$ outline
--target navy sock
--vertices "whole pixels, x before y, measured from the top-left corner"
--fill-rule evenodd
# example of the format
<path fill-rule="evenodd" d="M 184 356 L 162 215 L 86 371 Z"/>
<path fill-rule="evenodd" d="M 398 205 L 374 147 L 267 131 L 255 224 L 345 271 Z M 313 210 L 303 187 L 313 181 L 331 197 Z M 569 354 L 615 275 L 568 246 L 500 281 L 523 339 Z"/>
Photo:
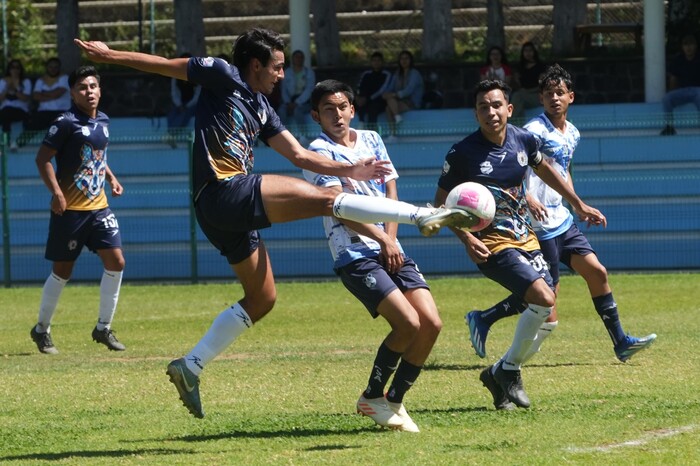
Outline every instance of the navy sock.
<path fill-rule="evenodd" d="M 368 382 L 368 385 L 364 393 L 365 398 L 370 399 L 380 398 L 384 396 L 384 389 L 389 379 L 396 369 L 402 354 L 391 350 L 386 345 L 383 341 L 377 352 L 373 369 Z"/>
<path fill-rule="evenodd" d="M 616 303 L 615 302 L 612 293 L 601 296 L 592 298 L 595 308 L 602 320 L 610 336 L 615 347 L 625 340 L 626 336 L 622 328 L 620 321 Z"/>
<path fill-rule="evenodd" d="M 489 326 L 493 325 L 497 321 L 503 318 L 519 314 L 523 312 L 527 308 L 527 304 L 519 297 L 513 294 L 507 297 L 507 298 L 488 309 L 481 312 L 480 317 L 482 322 Z"/>
<path fill-rule="evenodd" d="M 413 385 L 417 379 L 422 369 L 422 366 L 416 366 L 402 359 L 401 361 L 387 393 L 387 400 L 394 403 L 401 403 L 405 394 Z"/>

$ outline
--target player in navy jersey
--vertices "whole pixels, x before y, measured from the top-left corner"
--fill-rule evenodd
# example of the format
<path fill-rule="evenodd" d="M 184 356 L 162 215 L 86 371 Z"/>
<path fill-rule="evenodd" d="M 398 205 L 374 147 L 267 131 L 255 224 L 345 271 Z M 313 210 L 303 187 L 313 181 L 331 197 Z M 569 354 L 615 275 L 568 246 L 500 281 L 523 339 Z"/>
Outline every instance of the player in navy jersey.
<path fill-rule="evenodd" d="M 475 114 L 479 124 L 479 129 L 452 147 L 447 154 L 435 197 L 436 205 L 443 204 L 449 191 L 459 184 L 469 181 L 481 183 L 490 190 L 496 201 L 496 212 L 493 222 L 485 229 L 475 234 L 459 229 L 451 229 L 465 246 L 468 254 L 485 276 L 499 283 L 528 304 L 527 309 L 521 314 L 511 346 L 500 361 L 482 371 L 479 378 L 492 394 L 495 408 L 500 409 L 512 409 L 511 401 L 520 407 L 530 407 L 530 401 L 523 387 L 520 370 L 523 359 L 535 338 L 539 328 L 551 312 L 555 302 L 554 286 L 536 236 L 531 226 L 525 196 L 524 180 L 529 166 L 544 181 L 567 199 L 581 219 L 596 224 L 605 224 L 605 217 L 597 210 L 583 203 L 567 183 L 548 163 L 544 163 L 535 138 L 531 133 L 507 123 L 512 113 L 512 106 L 508 101 L 510 88 L 500 80 L 484 80 L 477 85 Z"/>
<path fill-rule="evenodd" d="M 219 58 L 199 57 L 170 59 L 142 53 L 110 50 L 103 42 L 85 42 L 75 38 L 75 42 L 93 61 L 124 65 L 143 71 L 189 81 L 202 87 L 195 115 L 195 138 L 193 152 L 194 173 L 192 191 L 198 223 L 210 241 L 227 259 L 243 288 L 245 297 L 218 315 L 207 333 L 187 355 L 170 363 L 167 370 L 184 404 L 194 416 L 204 417 L 199 394 L 199 375 L 207 363 L 223 351 L 242 333 L 270 311 L 276 299 L 276 291 L 269 256 L 257 230 L 278 223 L 318 216 L 334 216 L 364 223 L 387 221 L 416 224 L 424 235 L 433 235 L 443 226 L 473 225 L 478 219 L 461 211 L 442 208 L 425 208 L 384 198 L 378 199 L 321 188 L 294 177 L 252 174 L 254 145 L 259 138 L 298 167 L 336 176 L 347 176 L 359 180 L 379 179 L 392 172 L 386 162 L 369 157 L 352 164 L 345 161 L 334 161 L 303 148 L 283 125 L 265 96 L 271 94 L 277 82 L 284 78 L 284 43 L 278 33 L 257 27 L 244 33 L 234 43 L 232 65 Z"/>
<path fill-rule="evenodd" d="M 615 354 L 620 361 L 625 362 L 639 351 L 648 347 L 656 338 L 655 333 L 639 338 L 626 335 L 622 327 L 606 271 L 587 239 L 578 228 L 571 213 L 563 204 L 561 195 L 542 182 L 533 171 L 529 169 L 527 181 L 527 196 L 529 208 L 533 218 L 533 227 L 538 237 L 543 255 L 548 264 L 557 295 L 559 290 L 559 261 L 580 274 L 587 283 L 594 305 L 612 341 Z M 573 189 L 573 182 L 570 171 L 571 160 L 580 138 L 579 130 L 567 119 L 569 105 L 574 101 L 573 83 L 568 72 L 558 65 L 553 65 L 547 69 L 539 84 L 544 111 L 524 126 L 537 139 L 546 162 L 556 169 Z M 520 297 L 513 294 L 485 311 L 471 311 L 465 316 L 470 333 L 470 340 L 478 356 L 486 357 L 485 341 L 491 325 L 502 318 L 523 312 L 527 306 Z M 543 342 L 558 325 L 556 307 L 541 326 L 536 339 L 525 357 L 525 361 L 538 352 Z"/>
<path fill-rule="evenodd" d="M 44 284 L 37 325 L 32 327 L 30 335 L 41 353 L 58 354 L 50 333 L 50 326 L 60 296 L 72 273 L 74 265 L 84 246 L 98 254 L 104 266 L 100 287 L 99 318 L 91 336 L 94 340 L 105 345 L 111 350 L 122 351 L 126 347 L 117 340 L 111 327 L 117 304 L 125 261 L 122 253 L 120 232 L 117 219 L 110 209 L 104 190 L 105 180 L 110 184 L 113 196 L 121 196 L 123 188 L 107 164 L 107 149 L 109 137 L 109 117 L 97 109 L 101 98 L 100 78 L 93 66 L 80 66 L 68 77 L 72 103 L 71 109 L 58 117 L 51 125 L 37 153 L 36 162 L 40 176 L 52 195 L 50 223 L 45 258 L 53 262 L 52 272 Z M 51 163 L 55 157 L 56 169 Z"/>
<path fill-rule="evenodd" d="M 356 404 L 358 412 L 372 418 L 377 424 L 410 432 L 419 432 L 419 428 L 411 418 L 403 404 L 404 395 L 415 382 L 442 328 L 442 323 L 428 286 L 414 261 L 405 254 L 396 236 L 398 225 L 394 222 L 364 224 L 327 216 L 323 220 L 326 235 L 334 261 L 334 270 L 345 286 L 367 309 L 374 319 L 381 315 L 391 325 L 391 330 L 378 349 L 367 386 Z M 321 125 L 322 134 L 310 144 L 310 149 L 332 160 L 355 162 L 368 157 L 390 161 L 381 137 L 376 132 L 351 129 L 350 124 L 355 114 L 353 103 L 354 94 L 350 85 L 334 80 L 326 80 L 317 84 L 312 93 L 312 118 Z M 359 181 L 352 178 L 324 175 L 304 169 L 304 176 L 311 183 L 340 192 L 347 192 L 375 198 L 398 199 L 396 183 L 398 176 L 391 164 L 392 173 L 379 180 Z M 384 389 L 393 373 L 394 377 L 386 395 Z"/>

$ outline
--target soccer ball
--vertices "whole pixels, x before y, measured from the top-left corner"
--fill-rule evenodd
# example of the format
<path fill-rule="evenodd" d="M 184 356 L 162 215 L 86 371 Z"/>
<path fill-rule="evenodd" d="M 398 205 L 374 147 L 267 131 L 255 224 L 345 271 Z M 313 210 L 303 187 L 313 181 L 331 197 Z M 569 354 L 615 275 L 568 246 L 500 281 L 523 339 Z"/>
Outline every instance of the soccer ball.
<path fill-rule="evenodd" d="M 462 209 L 469 213 L 478 217 L 482 220 L 472 227 L 464 230 L 472 232 L 477 232 L 482 230 L 488 226 L 493 220 L 495 213 L 495 199 L 489 190 L 484 186 L 478 183 L 472 182 L 465 182 L 457 186 L 450 191 L 445 202 L 445 207 L 452 208 Z"/>

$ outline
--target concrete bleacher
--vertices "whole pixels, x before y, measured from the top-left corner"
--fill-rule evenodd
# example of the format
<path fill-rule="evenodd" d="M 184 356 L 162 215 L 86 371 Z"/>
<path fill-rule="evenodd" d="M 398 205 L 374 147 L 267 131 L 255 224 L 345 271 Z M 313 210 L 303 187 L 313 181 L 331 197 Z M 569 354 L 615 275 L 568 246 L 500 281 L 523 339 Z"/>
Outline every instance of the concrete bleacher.
<path fill-rule="evenodd" d="M 700 267 L 700 155 L 697 150 L 700 134 L 689 122 L 698 117 L 685 109 L 677 137 L 658 136 L 660 121 L 655 104 L 572 105 L 571 119 L 582 131 L 582 139 L 574 160 L 573 170 L 576 189 L 581 197 L 604 212 L 609 222 L 607 229 L 593 228 L 584 230 L 610 270 L 681 269 Z M 146 118 L 112 119 L 109 164 L 126 189 L 123 196 L 109 200 L 121 224 L 129 280 L 190 279 L 196 274 L 200 279 L 230 277 L 229 267 L 190 220 L 188 144 L 182 142 L 174 149 L 160 141 L 165 129 Z M 451 145 L 477 128 L 471 109 L 408 112 L 404 124 L 413 122 L 420 132 L 407 132 L 386 146 L 399 173 L 398 187 L 400 199 L 419 205 L 431 203 L 445 156 Z M 42 258 L 49 217 L 49 196 L 37 174 L 34 161 L 37 145 L 30 145 L 6 156 L 9 177 L 8 202 L 10 213 L 11 276 L 15 281 L 43 282 L 50 265 Z M 281 277 L 310 276 L 332 276 L 330 255 L 319 218 L 278 225 L 261 232 L 271 254 L 276 274 Z M 432 238 L 422 238 L 414 226 L 401 225 L 398 233 L 406 250 L 420 265 L 425 274 L 444 274 L 477 272 L 461 246 L 447 230 Z M 255 172 L 300 175 L 298 170 L 283 157 L 261 143 L 255 149 Z M 101 266 L 95 255 L 84 252 L 73 277 L 77 280 L 95 280 Z M 620 126 L 595 120 L 601 113 L 616 118 Z"/>

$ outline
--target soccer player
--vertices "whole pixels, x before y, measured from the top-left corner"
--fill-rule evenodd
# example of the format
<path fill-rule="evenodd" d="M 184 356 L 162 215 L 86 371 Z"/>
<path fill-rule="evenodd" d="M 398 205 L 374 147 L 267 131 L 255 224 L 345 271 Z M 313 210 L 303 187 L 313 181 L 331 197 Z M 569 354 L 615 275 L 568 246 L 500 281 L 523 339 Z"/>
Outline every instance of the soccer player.
<path fill-rule="evenodd" d="M 70 74 L 69 83 L 72 108 L 61 115 L 51 124 L 36 156 L 36 162 L 40 176 L 52 195 L 50 223 L 45 258 L 53 262 L 52 272 L 44 284 L 37 323 L 29 334 L 41 353 L 58 354 L 50 333 L 51 322 L 61 294 L 72 273 L 74 265 L 84 246 L 98 254 L 104 266 L 100 287 L 100 299 L 98 322 L 92 333 L 93 340 L 115 351 L 124 351 L 125 347 L 115 336 L 111 326 L 117 305 L 125 262 L 122 251 L 120 231 L 116 217 L 109 207 L 104 190 L 105 180 L 110 184 L 113 196 L 121 196 L 123 188 L 107 164 L 107 154 L 109 117 L 97 109 L 101 95 L 100 78 L 94 66 L 81 66 Z M 55 171 L 51 161 L 55 156 L 56 162 Z"/>
<path fill-rule="evenodd" d="M 510 88 L 501 80 L 484 80 L 477 85 L 475 114 L 480 128 L 452 147 L 447 154 L 435 197 L 436 205 L 442 205 L 451 189 L 466 181 L 482 183 L 491 191 L 496 201 L 496 213 L 492 224 L 476 234 L 459 229 L 451 229 L 465 246 L 468 254 L 484 275 L 505 287 L 527 304 L 527 308 L 520 316 L 510 348 L 498 362 L 481 372 L 480 379 L 492 394 L 497 409 L 513 409 L 512 403 L 525 408 L 531 405 L 523 386 L 520 368 L 540 326 L 550 314 L 555 303 L 554 286 L 535 234 L 529 221 L 523 183 L 529 166 L 533 168 L 534 173 L 568 200 L 580 218 L 591 223 L 605 225 L 606 219 L 599 211 L 585 204 L 551 165 L 543 161 L 535 137 L 528 132 L 507 123 L 513 111 L 508 99 Z"/>
<path fill-rule="evenodd" d="M 414 261 L 406 255 L 396 237 L 398 224 L 394 222 L 364 224 L 325 216 L 324 227 L 334 261 L 334 270 L 348 290 L 366 307 L 372 318 L 383 317 L 391 325 L 391 330 L 378 349 L 366 389 L 357 402 L 357 412 L 372 418 L 379 425 L 409 432 L 419 432 L 419 428 L 411 418 L 403 405 L 404 395 L 417 379 L 442 327 L 442 323 L 428 286 Z M 350 124 L 355 114 L 353 103 L 354 94 L 350 85 L 334 80 L 325 80 L 316 85 L 311 95 L 312 117 L 321 126 L 322 134 L 310 144 L 310 149 L 332 160 L 356 162 L 368 157 L 390 161 L 381 137 L 376 132 L 351 129 Z M 311 183 L 339 192 L 347 192 L 377 198 L 397 199 L 396 172 L 391 164 L 392 173 L 380 180 L 360 181 L 348 177 L 328 176 L 304 170 L 304 176 Z M 384 390 L 393 373 L 394 377 L 386 396 Z"/>
<path fill-rule="evenodd" d="M 529 208 L 533 218 L 533 226 L 539 240 L 543 256 L 547 263 L 558 295 L 559 289 L 559 261 L 580 274 L 587 283 L 594 306 L 612 341 L 615 354 L 620 361 L 625 362 L 638 352 L 652 344 L 657 337 L 653 333 L 641 338 L 626 335 L 621 325 L 616 303 L 613 297 L 607 273 L 587 239 L 578 228 L 569 210 L 563 205 L 562 196 L 542 182 L 533 171 L 529 169 L 527 181 L 527 196 Z M 541 100 L 545 111 L 524 125 L 540 143 L 540 151 L 548 164 L 555 168 L 574 190 L 569 166 L 580 138 L 579 130 L 567 120 L 568 108 L 574 100 L 574 91 L 571 75 L 559 65 L 553 65 L 546 70 L 539 83 Z M 477 355 L 483 358 L 486 354 L 485 342 L 491 325 L 502 318 L 523 312 L 527 307 L 520 297 L 513 294 L 504 300 L 485 311 L 471 311 L 465 316 L 470 334 L 470 340 Z M 526 360 L 539 351 L 544 340 L 558 325 L 557 313 L 555 308 L 540 328 L 536 339 L 525 358 Z"/>
<path fill-rule="evenodd" d="M 74 41 L 93 61 L 127 66 L 143 71 L 189 81 L 202 87 L 195 115 L 195 137 L 193 153 L 193 200 L 199 225 L 213 245 L 225 256 L 243 286 L 244 297 L 218 315 L 209 330 L 187 355 L 170 363 L 167 371 L 184 404 L 193 415 L 199 418 L 204 417 L 199 394 L 199 375 L 207 364 L 230 345 L 240 334 L 266 315 L 272 308 L 276 299 L 276 291 L 269 256 L 257 230 L 278 223 L 318 216 L 334 216 L 363 223 L 386 221 L 416 224 L 424 235 L 434 234 L 443 226 L 473 225 L 478 219 L 457 210 L 424 208 L 388 199 L 371 198 L 314 186 L 302 179 L 275 175 L 252 174 L 254 145 L 258 137 L 298 167 L 329 175 L 350 177 L 359 180 L 379 179 L 392 172 L 387 163 L 368 158 L 353 164 L 343 161 L 334 161 L 303 148 L 283 125 L 265 97 L 284 76 L 284 43 L 279 34 L 266 29 L 254 28 L 240 35 L 234 43 L 232 65 L 216 57 L 167 58 L 142 53 L 111 50 L 101 42 Z"/>

